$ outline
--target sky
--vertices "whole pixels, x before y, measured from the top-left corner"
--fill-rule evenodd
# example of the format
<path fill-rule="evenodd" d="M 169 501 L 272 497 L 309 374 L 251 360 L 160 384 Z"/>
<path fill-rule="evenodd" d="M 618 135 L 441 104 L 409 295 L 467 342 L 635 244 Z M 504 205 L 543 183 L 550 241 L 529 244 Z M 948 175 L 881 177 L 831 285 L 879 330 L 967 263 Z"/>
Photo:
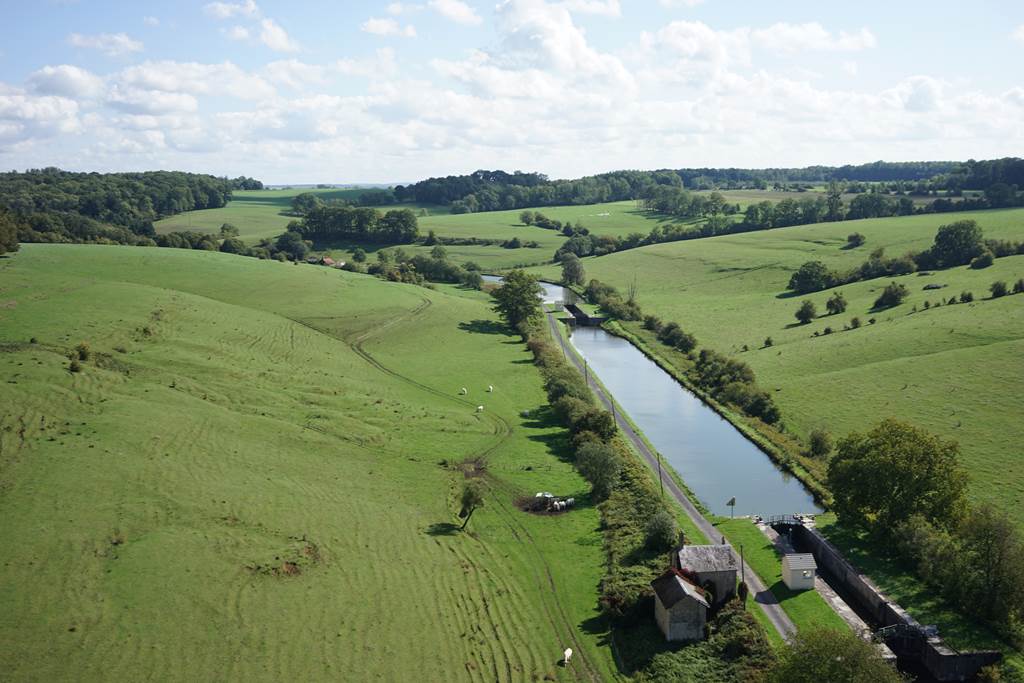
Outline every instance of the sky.
<path fill-rule="evenodd" d="M 179 170 L 258 178 L 268 183 L 393 183 L 484 169 L 538 171 L 559 179 L 613 170 L 711 166 L 768 167 L 920 160 L 956 160 L 1024 155 L 1024 3 L 1017 1 L 844 2 L 693 0 L 426 0 L 407 2 L 232 0 L 209 2 L 109 2 L 101 0 L 0 1 L 0 169 L 55 167 L 84 171 Z"/>

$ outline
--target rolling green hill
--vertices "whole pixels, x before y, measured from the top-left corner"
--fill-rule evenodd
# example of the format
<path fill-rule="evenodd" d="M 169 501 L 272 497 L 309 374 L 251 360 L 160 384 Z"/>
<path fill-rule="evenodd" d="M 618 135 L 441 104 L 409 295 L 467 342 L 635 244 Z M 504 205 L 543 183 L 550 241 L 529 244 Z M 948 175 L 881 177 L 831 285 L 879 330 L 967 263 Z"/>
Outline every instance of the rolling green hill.
<path fill-rule="evenodd" d="M 562 429 L 521 415 L 547 402 L 529 353 L 497 325 L 482 293 L 434 291 L 307 265 L 291 265 L 206 252 L 78 245 L 27 245 L 0 262 L 0 401 L 8 407 L 0 424 L 0 543 L 5 552 L 0 574 L 0 668 L 16 680 L 227 680 L 403 679 L 436 680 L 610 679 L 615 667 L 593 619 L 603 558 L 596 511 L 586 503 L 586 485 L 562 459 Z M 575 495 L 584 503 L 568 515 L 541 518 L 517 511 L 514 498 L 540 489 Z M 466 532 L 456 532 L 459 488 L 466 476 L 483 477 L 486 506 L 474 515 Z M 92 349 L 80 372 L 70 373 L 67 354 L 82 341 Z M 567 644 L 579 653 L 568 670 L 555 665 Z M 447 353 L 422 353 L 425 339 Z"/>
<path fill-rule="evenodd" d="M 989 238 L 1024 240 L 1024 209 L 945 215 L 928 215 L 813 225 L 651 246 L 583 261 L 588 275 L 625 289 L 635 276 L 639 289 L 638 299 L 645 311 L 679 323 L 703 345 L 739 356 L 756 371 L 760 384 L 774 395 L 788 427 L 803 437 L 819 426 L 837 435 L 864 429 L 887 416 L 905 419 L 960 442 L 966 463 L 972 471 L 972 495 L 997 503 L 1024 524 L 1024 458 L 1012 427 L 1024 412 L 1019 380 L 1024 374 L 1024 295 L 989 300 L 988 286 L 997 279 L 1011 283 L 1024 276 L 1024 255 L 998 259 L 993 266 L 980 270 L 962 268 L 855 283 L 838 288 L 850 303 L 845 314 L 821 317 L 807 325 L 798 325 L 793 315 L 803 298 L 812 299 L 821 315 L 833 290 L 795 297 L 784 291 L 791 273 L 805 261 L 820 260 L 838 270 L 856 267 L 873 249 L 883 246 L 891 257 L 930 246 L 938 225 L 966 218 L 976 218 Z M 880 290 L 895 278 L 912 292 L 904 305 L 878 313 L 870 310 Z M 925 303 L 945 302 L 965 290 L 974 292 L 975 302 L 922 310 Z M 844 249 L 847 233 L 863 232 L 868 242 L 858 249 Z M 558 270 L 552 266 L 535 270 L 557 280 Z M 863 323 L 859 329 L 843 331 L 855 316 Z M 771 337 L 775 345 L 762 349 L 765 338 Z M 943 286 L 938 290 L 923 290 L 929 283 Z M 836 332 L 814 338 L 828 327 Z"/>

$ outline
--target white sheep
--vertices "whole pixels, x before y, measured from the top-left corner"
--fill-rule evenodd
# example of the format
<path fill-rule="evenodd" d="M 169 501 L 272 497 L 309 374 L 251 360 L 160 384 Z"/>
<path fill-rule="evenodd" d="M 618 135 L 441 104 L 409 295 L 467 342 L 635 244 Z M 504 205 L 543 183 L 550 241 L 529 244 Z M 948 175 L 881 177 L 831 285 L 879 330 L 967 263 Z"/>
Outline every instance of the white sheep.
<path fill-rule="evenodd" d="M 565 648 L 563 655 L 564 655 L 563 660 L 564 664 L 567 665 L 569 664 L 573 653 L 573 650 L 570 648 Z"/>
<path fill-rule="evenodd" d="M 467 388 L 464 387 L 460 389 L 460 395 L 467 395 L 468 393 L 468 392 Z"/>
<path fill-rule="evenodd" d="M 477 405 L 476 412 L 478 413 L 483 412 L 484 408 L 484 406 L 483 405 L 479 405 L 478 407 Z"/>
<path fill-rule="evenodd" d="M 574 498 L 568 498 L 566 501 L 567 506 L 573 506 L 575 501 L 574 502 Z"/>
<path fill-rule="evenodd" d="M 488 385 L 487 392 L 493 392 L 494 388 L 492 385 Z"/>

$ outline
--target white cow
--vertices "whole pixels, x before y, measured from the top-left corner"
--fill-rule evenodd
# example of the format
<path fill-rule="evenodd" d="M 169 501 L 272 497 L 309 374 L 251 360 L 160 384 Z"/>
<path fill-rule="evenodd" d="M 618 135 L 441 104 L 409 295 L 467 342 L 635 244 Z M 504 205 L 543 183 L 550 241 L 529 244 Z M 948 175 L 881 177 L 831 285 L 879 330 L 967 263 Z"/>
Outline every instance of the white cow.
<path fill-rule="evenodd" d="M 476 407 L 476 413 L 483 412 L 484 408 L 484 406 L 480 405 Z"/>
<path fill-rule="evenodd" d="M 573 652 L 572 648 L 566 648 L 564 651 L 564 656 L 563 661 L 566 666 L 570 663 Z"/>

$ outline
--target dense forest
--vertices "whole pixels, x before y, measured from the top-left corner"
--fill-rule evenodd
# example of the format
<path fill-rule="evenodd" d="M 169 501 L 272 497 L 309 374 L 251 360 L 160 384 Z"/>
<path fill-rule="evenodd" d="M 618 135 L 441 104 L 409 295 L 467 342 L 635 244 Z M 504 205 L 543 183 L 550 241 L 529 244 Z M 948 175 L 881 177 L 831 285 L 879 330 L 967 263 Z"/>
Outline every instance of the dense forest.
<path fill-rule="evenodd" d="M 233 188 L 263 186 L 259 181 L 243 177 L 232 180 L 201 174 L 161 171 L 137 173 L 73 173 L 54 168 L 0 174 L 0 206 L 14 214 L 20 225 L 19 240 L 23 242 L 94 242 L 139 243 L 139 239 L 154 236 L 153 222 L 162 217 L 192 210 L 224 207 L 231 198 Z"/>
<path fill-rule="evenodd" d="M 1011 188 L 1024 186 L 1024 160 L 1012 158 L 994 160 L 958 162 L 876 162 L 855 166 L 814 166 L 796 169 L 725 169 L 697 168 L 649 171 L 618 171 L 570 180 L 552 180 L 542 174 L 480 170 L 468 175 L 431 178 L 406 186 L 398 185 L 393 190 L 396 201 L 448 205 L 454 214 L 560 205 L 577 205 L 650 198 L 664 187 L 694 190 L 761 189 L 804 189 L 810 185 L 836 182 L 849 184 L 886 183 L 886 190 L 903 193 L 960 195 L 964 190 L 984 191 L 996 185 Z"/>

